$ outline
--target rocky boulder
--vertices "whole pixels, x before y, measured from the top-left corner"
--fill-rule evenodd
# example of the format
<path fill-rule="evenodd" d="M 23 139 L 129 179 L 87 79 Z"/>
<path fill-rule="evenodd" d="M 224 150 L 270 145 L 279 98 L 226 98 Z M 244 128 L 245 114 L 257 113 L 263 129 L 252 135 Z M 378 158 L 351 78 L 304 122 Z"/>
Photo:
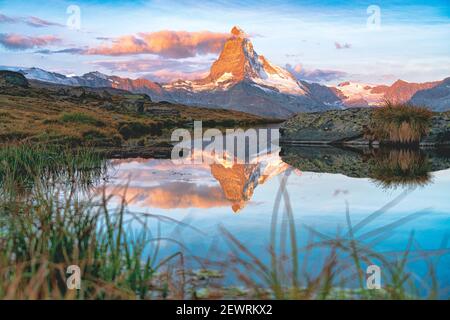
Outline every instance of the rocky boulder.
<path fill-rule="evenodd" d="M 372 110 L 363 108 L 353 108 L 345 110 L 334 110 L 322 112 L 306 113 L 301 113 L 283 123 L 280 131 L 281 137 L 281 141 L 286 143 L 311 144 L 315 143 L 328 144 L 342 142 L 351 142 L 349 141 L 364 143 L 363 134 L 364 128 L 368 126 L 371 118 Z"/>
<path fill-rule="evenodd" d="M 28 88 L 29 86 L 28 80 L 21 74 L 16 72 L 8 71 L 0 71 L 0 87 L 4 88 L 7 87 L 13 87 Z"/>

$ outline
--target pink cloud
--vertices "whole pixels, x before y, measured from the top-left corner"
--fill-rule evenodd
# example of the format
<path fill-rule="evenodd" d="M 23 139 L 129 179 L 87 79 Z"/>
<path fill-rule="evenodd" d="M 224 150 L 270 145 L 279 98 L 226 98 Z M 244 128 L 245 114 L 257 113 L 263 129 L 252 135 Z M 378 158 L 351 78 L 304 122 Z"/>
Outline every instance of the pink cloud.
<path fill-rule="evenodd" d="M 55 36 L 50 35 L 40 36 L 32 37 L 34 36 L 25 36 L 17 34 L 7 33 L 0 33 L 0 44 L 9 49 L 16 50 L 22 50 L 34 48 L 54 44 L 61 42 L 61 39 Z"/>
<path fill-rule="evenodd" d="M 138 206 L 147 207 L 152 207 L 164 209 L 187 208 L 204 208 L 223 207 L 231 205 L 230 201 L 226 199 L 222 190 L 219 186 L 214 186 L 198 185 L 194 183 L 184 182 L 172 182 L 159 185 L 156 187 L 127 187 L 125 192 L 125 188 L 121 187 L 107 188 L 105 193 L 108 195 L 124 196 L 127 203 Z"/>
<path fill-rule="evenodd" d="M 14 23 L 18 22 L 18 20 L 14 18 L 7 16 L 3 14 L 0 14 L 0 23 Z"/>
<path fill-rule="evenodd" d="M 211 53 L 219 53 L 221 50 L 225 41 L 229 38 L 229 34 L 223 33 L 217 33 L 206 31 L 199 32 L 173 31 L 164 30 L 162 31 L 147 33 L 139 33 L 136 35 L 127 35 L 114 40 L 110 46 L 101 46 L 87 50 L 86 54 L 101 55 L 112 55 L 149 54 L 154 54 L 168 58 L 182 58 L 193 57 L 197 55 L 203 55 Z"/>
<path fill-rule="evenodd" d="M 188 72 L 178 71 L 164 69 L 160 70 L 147 74 L 145 77 L 151 80 L 163 83 L 170 82 L 181 79 L 186 80 L 193 80 L 205 78 L 209 74 L 209 70 L 199 71 Z"/>
<path fill-rule="evenodd" d="M 150 59 L 118 60 L 110 60 L 93 62 L 94 65 L 100 67 L 105 68 L 112 72 L 130 72 L 135 73 L 142 77 L 146 78 L 153 81 L 162 82 L 169 82 L 180 79 L 191 80 L 205 77 L 208 73 L 210 66 L 210 61 L 195 61 L 159 58 L 154 59 Z"/>
<path fill-rule="evenodd" d="M 25 23 L 33 27 L 38 27 L 36 28 L 43 27 L 56 26 L 63 27 L 64 25 L 57 23 L 45 20 L 34 16 L 31 16 L 24 19 Z"/>
<path fill-rule="evenodd" d="M 342 43 L 342 44 L 338 42 L 333 43 L 335 44 L 335 48 L 339 50 L 342 49 L 349 49 L 351 48 L 351 44 L 347 43 Z"/>
<path fill-rule="evenodd" d="M 293 66 L 289 64 L 286 64 L 286 69 L 292 73 L 296 78 L 300 80 L 304 80 L 314 82 L 326 82 L 334 80 L 341 79 L 349 75 L 345 72 L 337 70 L 317 69 L 306 69 L 300 64 Z"/>
<path fill-rule="evenodd" d="M 34 16 L 24 17 L 13 17 L 7 16 L 3 14 L 0 14 L 0 23 L 25 23 L 30 26 L 38 28 L 43 27 L 48 27 L 53 26 L 64 27 L 64 25 L 39 18 Z"/>

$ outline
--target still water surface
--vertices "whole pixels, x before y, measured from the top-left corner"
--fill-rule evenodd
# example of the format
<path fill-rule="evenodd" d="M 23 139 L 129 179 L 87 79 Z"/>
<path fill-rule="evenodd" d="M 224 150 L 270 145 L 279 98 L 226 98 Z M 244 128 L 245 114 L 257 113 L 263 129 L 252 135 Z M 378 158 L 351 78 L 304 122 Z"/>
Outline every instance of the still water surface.
<path fill-rule="evenodd" d="M 419 278 L 426 277 L 427 267 L 423 253 L 427 253 L 435 261 L 442 296 L 448 297 L 447 289 L 450 284 L 450 258 L 448 252 L 439 259 L 435 255 L 445 244 L 445 239 L 450 235 L 450 170 L 447 165 L 448 158 L 427 155 L 423 157 L 405 151 L 390 153 L 372 162 L 367 155 L 354 154 L 329 148 L 310 147 L 302 150 L 291 148 L 286 152 L 275 152 L 257 157 L 252 164 L 241 164 L 221 162 L 212 164 L 175 164 L 171 159 L 144 159 L 140 158 L 111 160 L 106 187 L 109 193 L 125 195 L 130 211 L 161 215 L 181 221 L 193 227 L 181 227 L 169 222 L 160 223 L 158 235 L 176 240 L 184 246 L 167 241 L 160 251 L 167 254 L 181 250 L 188 255 L 225 260 L 230 249 L 219 227 L 223 227 L 244 244 L 257 258 L 266 263 L 270 261 L 271 228 L 276 220 L 278 236 L 287 230 L 287 212 L 291 212 L 296 231 L 298 247 L 308 245 L 312 230 L 323 236 L 334 238 L 347 233 L 349 224 L 346 213 L 347 206 L 351 225 L 355 227 L 355 237 L 377 252 L 393 258 L 400 256 L 408 246 L 408 241 L 413 238 L 407 269 Z M 306 272 L 314 273 L 320 268 L 326 248 L 314 251 L 310 256 Z M 392 175 L 391 163 L 407 177 L 384 177 L 383 172 Z M 233 284 L 235 277 L 226 274 L 225 281 Z"/>

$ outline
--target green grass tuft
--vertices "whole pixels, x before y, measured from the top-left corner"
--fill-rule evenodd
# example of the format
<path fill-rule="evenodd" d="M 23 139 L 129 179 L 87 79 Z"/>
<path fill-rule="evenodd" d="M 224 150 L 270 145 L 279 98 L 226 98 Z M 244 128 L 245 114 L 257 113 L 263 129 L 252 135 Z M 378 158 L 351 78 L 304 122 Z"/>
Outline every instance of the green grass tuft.
<path fill-rule="evenodd" d="M 35 184 L 39 182 L 49 182 L 58 180 L 66 182 L 76 181 L 84 183 L 86 185 L 92 184 L 99 172 L 105 170 L 105 160 L 101 154 L 90 148 L 85 148 L 69 149 L 68 147 L 56 146 L 47 146 L 35 144 L 19 144 L 17 145 L 8 145 L 0 148 L 0 188 L 7 192 L 21 192 L 32 189 Z"/>
<path fill-rule="evenodd" d="M 70 123 L 87 124 L 96 126 L 101 127 L 101 126 L 105 126 L 105 123 L 85 113 L 78 112 L 75 112 L 71 113 L 63 113 L 60 118 L 60 121 L 64 123 Z"/>

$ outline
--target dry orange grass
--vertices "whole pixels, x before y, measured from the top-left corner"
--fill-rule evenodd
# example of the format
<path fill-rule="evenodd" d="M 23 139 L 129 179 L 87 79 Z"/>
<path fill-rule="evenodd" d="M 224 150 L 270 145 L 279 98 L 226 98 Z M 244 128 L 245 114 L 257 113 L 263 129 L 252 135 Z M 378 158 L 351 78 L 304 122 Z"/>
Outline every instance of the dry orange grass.
<path fill-rule="evenodd" d="M 407 104 L 395 104 L 389 101 L 386 101 L 384 106 L 375 110 L 372 119 L 372 127 L 371 129 L 373 137 L 381 142 L 407 144 L 415 144 L 419 143 L 421 139 L 429 133 L 432 115 L 433 115 L 432 111 L 422 107 L 417 107 Z"/>
<path fill-rule="evenodd" d="M 76 103 L 71 101 L 62 100 L 40 93 L 35 95 L 25 96 L 17 96 L 0 94 L 0 143 L 7 141 L 29 141 L 62 142 L 74 145 L 82 144 L 88 141 L 90 145 L 121 145 L 125 140 L 138 138 L 148 135 L 159 135 L 161 130 L 192 125 L 194 120 L 202 120 L 205 127 L 247 125 L 267 123 L 268 119 L 239 112 L 227 110 L 216 110 L 161 103 L 152 103 L 156 108 L 173 110 L 174 114 L 162 115 L 139 114 L 132 112 L 121 112 L 102 108 L 102 100 Z"/>
<path fill-rule="evenodd" d="M 121 138 L 117 130 L 118 123 L 130 121 L 130 117 L 126 115 L 114 114 L 90 105 L 81 106 L 72 102 L 64 101 L 56 101 L 49 99 L 29 97 L 9 96 L 2 95 L 0 98 L 0 111 L 2 118 L 0 124 L 0 141 L 30 140 L 32 141 L 39 140 L 43 140 L 51 142 L 72 141 L 77 144 L 87 140 L 103 139 L 112 142 L 116 140 L 120 141 Z M 68 114 L 78 114 L 83 114 L 94 119 L 99 123 L 64 121 L 64 116 Z M 104 125 L 97 125 L 100 123 L 104 123 Z M 148 124 L 153 124 L 150 120 Z"/>

